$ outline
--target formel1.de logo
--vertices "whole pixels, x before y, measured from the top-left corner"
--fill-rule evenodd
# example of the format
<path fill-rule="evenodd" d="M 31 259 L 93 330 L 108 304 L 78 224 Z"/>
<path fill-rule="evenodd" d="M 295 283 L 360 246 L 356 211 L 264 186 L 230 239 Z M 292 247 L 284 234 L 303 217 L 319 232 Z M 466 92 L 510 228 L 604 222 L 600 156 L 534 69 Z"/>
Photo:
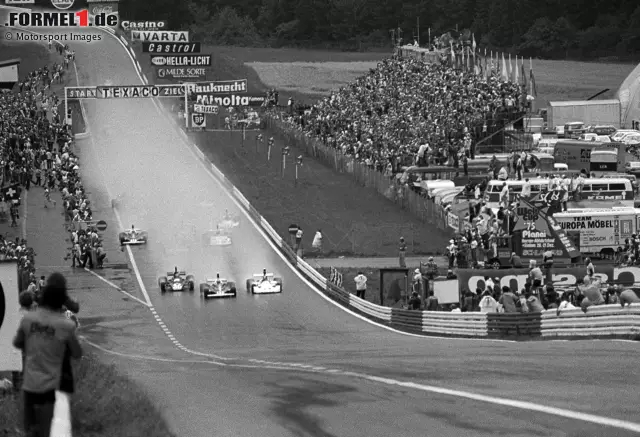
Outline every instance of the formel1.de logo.
<path fill-rule="evenodd" d="M 51 0 L 52 5 L 56 8 L 61 10 L 65 10 L 71 8 L 76 0 Z"/>

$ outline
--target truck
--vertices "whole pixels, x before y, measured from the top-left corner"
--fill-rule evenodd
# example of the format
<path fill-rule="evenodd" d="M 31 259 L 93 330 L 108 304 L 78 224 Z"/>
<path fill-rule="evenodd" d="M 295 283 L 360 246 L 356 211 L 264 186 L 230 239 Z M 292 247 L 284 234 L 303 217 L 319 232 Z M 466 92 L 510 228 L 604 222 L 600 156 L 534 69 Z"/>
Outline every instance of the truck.
<path fill-rule="evenodd" d="M 553 217 L 576 247 L 582 254 L 601 259 L 613 259 L 615 254 L 619 247 L 623 247 L 626 239 L 639 232 L 640 228 L 640 209 L 632 207 L 610 207 L 612 208 L 586 209 L 569 209 L 565 212 L 553 213 Z"/>
<path fill-rule="evenodd" d="M 591 153 L 593 149 L 601 150 L 605 150 L 609 149 L 617 151 L 616 156 L 617 164 L 615 170 L 610 166 L 607 167 L 607 171 L 619 172 L 622 173 L 626 171 L 625 166 L 627 162 L 640 161 L 635 155 L 635 149 L 623 143 L 617 142 L 612 142 L 606 143 L 594 141 L 574 140 L 560 140 L 555 145 L 553 155 L 556 162 L 567 163 L 569 170 L 579 171 L 583 170 L 587 171 L 591 169 Z"/>
<path fill-rule="evenodd" d="M 547 113 L 547 125 L 553 127 L 563 126 L 568 123 L 580 121 L 587 125 L 609 125 L 619 129 L 621 125 L 621 105 L 619 100 L 614 99 L 608 100 L 570 101 L 562 101 L 550 102 Z"/>

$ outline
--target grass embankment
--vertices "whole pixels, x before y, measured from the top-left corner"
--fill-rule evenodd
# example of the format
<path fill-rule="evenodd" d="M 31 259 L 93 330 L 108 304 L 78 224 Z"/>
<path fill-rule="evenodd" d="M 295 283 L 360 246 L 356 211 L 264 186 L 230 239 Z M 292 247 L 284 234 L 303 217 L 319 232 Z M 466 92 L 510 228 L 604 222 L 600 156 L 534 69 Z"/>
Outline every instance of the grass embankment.
<path fill-rule="evenodd" d="M 102 363 L 96 355 L 89 354 L 74 364 L 74 374 L 76 382 L 76 392 L 72 397 L 71 409 L 74 435 L 85 437 L 176 437 L 170 431 L 160 413 L 147 396 L 134 382 L 118 372 L 115 366 Z M 21 418 L 21 396 L 17 392 L 0 396 L 0 435 L 15 436 L 23 436 Z"/>

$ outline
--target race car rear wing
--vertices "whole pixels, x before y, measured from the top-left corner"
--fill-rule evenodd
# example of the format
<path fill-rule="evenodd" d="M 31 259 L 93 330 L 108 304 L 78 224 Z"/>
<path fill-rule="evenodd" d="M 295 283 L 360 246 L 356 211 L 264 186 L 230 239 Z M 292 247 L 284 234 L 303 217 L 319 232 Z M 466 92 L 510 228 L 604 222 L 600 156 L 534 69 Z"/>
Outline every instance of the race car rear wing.
<path fill-rule="evenodd" d="M 261 277 L 265 276 L 269 278 L 275 277 L 273 273 L 267 273 L 266 275 L 260 274 L 254 274 L 253 277 L 258 278 L 263 278 Z"/>
<path fill-rule="evenodd" d="M 178 274 L 178 276 L 186 276 L 186 271 L 179 271 Z M 167 272 L 167 276 L 174 276 L 174 271 L 170 272 Z"/>

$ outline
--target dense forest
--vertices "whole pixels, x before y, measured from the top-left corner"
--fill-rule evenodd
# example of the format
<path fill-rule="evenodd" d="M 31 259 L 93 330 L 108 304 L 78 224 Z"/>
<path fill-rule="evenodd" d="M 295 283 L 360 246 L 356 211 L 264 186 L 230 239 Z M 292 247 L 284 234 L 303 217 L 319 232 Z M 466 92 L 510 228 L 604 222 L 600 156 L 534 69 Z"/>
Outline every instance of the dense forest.
<path fill-rule="evenodd" d="M 404 42 L 412 42 L 419 35 L 421 45 L 425 45 L 431 36 L 457 29 L 471 29 L 480 47 L 515 52 L 526 57 L 625 60 L 637 60 L 640 56 L 640 1 L 634 0 L 343 0 L 120 0 L 121 19 L 167 20 L 174 29 L 187 29 L 200 41 L 227 45 L 328 47 L 363 50 L 392 45 L 392 33 L 398 34 L 399 28 Z"/>

